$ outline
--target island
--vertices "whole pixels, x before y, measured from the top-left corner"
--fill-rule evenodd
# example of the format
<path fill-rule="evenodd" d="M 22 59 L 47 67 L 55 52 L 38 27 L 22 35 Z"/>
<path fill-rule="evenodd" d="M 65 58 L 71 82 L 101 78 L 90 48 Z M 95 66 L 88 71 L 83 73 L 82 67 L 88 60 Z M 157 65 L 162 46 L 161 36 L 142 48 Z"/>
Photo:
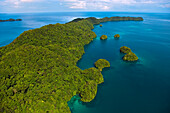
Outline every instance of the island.
<path fill-rule="evenodd" d="M 99 69 L 101 72 L 102 70 L 102 69 L 106 67 L 110 67 L 110 63 L 106 60 L 104 59 L 100 59 L 98 60 L 94 63 L 95 67 Z"/>
<path fill-rule="evenodd" d="M 125 61 L 137 61 L 138 59 L 138 58 L 131 50 L 131 49 L 125 46 L 124 46 L 120 48 L 120 52 L 125 53 L 127 54 L 123 57 L 124 62 Z"/>
<path fill-rule="evenodd" d="M 130 52 L 126 54 L 123 58 L 124 61 L 137 61 L 138 59 L 138 57 L 132 52 Z"/>
<path fill-rule="evenodd" d="M 120 48 L 120 52 L 125 53 L 131 52 L 131 49 L 129 47 L 123 46 Z"/>
<path fill-rule="evenodd" d="M 99 38 L 102 40 L 103 40 L 107 39 L 107 35 L 103 35 Z"/>
<path fill-rule="evenodd" d="M 100 28 L 101 27 L 104 25 L 100 24 Z"/>
<path fill-rule="evenodd" d="M 93 25 L 112 20 L 113 21 L 123 21 L 130 20 L 139 21 L 143 18 L 132 17 L 134 18 L 115 17 L 99 19 L 93 17 L 85 19 L 77 19 L 65 24 L 53 24 L 47 25 L 37 29 L 29 30 L 24 32 L 19 36 L 10 44 L 0 48 L 0 101 L 1 99 L 0 111 L 9 113 L 14 112 L 19 113 L 26 112 L 30 113 L 34 112 L 45 113 L 43 112 L 64 113 L 71 113 L 67 103 L 74 96 L 78 94 L 83 102 L 89 102 L 95 98 L 97 91 L 97 85 L 103 83 L 104 81 L 103 77 L 100 70 L 94 67 L 85 70 L 81 70 L 77 65 L 77 63 L 81 58 L 84 53 L 84 46 L 88 44 L 96 38 L 96 34 L 91 30 L 94 29 Z"/>
<path fill-rule="evenodd" d="M 13 18 L 5 20 L 0 20 L 0 22 L 7 22 L 18 21 L 22 21 L 22 19 L 11 19 Z"/>
<path fill-rule="evenodd" d="M 104 18 L 98 19 L 94 17 L 84 18 L 78 18 L 71 21 L 69 23 L 73 22 L 77 22 L 83 20 L 87 20 L 93 24 L 94 25 L 95 25 L 99 24 L 103 22 L 116 21 L 143 21 L 143 18 L 141 17 L 122 17 L 116 16 L 118 17 L 109 17 L 111 18 L 106 17 Z"/>
<path fill-rule="evenodd" d="M 114 35 L 115 40 L 116 39 L 119 39 L 121 37 L 119 36 L 121 35 L 118 34 Z"/>

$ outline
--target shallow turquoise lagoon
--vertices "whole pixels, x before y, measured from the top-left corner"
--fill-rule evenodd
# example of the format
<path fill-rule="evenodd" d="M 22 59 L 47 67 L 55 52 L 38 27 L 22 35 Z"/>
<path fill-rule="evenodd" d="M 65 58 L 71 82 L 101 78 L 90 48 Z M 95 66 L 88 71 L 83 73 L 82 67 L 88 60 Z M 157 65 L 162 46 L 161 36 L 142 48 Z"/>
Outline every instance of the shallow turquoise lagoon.
<path fill-rule="evenodd" d="M 91 17 L 91 16 L 99 18 L 103 17 L 120 16 L 142 16 L 145 20 L 142 22 L 127 21 L 115 22 L 110 22 L 102 23 L 104 27 L 99 27 L 99 25 L 95 25 L 93 31 L 97 34 L 97 38 L 93 40 L 90 44 L 85 46 L 85 53 L 80 60 L 77 65 L 82 69 L 86 69 L 94 66 L 94 62 L 101 58 L 108 60 L 111 64 L 111 68 L 105 68 L 102 72 L 104 78 L 104 82 L 98 86 L 98 92 L 95 98 L 92 102 L 88 103 L 84 103 L 80 101 L 78 96 L 73 97 L 69 103 L 72 113 L 170 113 L 170 14 L 168 13 L 156 14 L 158 13 L 123 13 L 119 12 L 115 13 L 111 12 L 77 12 L 73 13 L 46 13 L 24 14 L 0 14 L 0 19 L 17 18 L 21 18 L 24 20 L 21 22 L 8 22 L 0 23 L 0 46 L 6 45 L 10 43 L 25 30 L 34 29 L 40 27 L 44 25 L 58 23 L 64 23 L 68 22 L 73 19 L 79 17 Z M 119 51 L 120 46 L 128 46 L 139 58 L 139 62 L 124 62 L 122 59 L 123 55 Z M 104 34 L 108 36 L 108 40 L 100 40 L 100 36 Z M 120 34 L 120 39 L 115 41 L 114 36 L 115 34 Z"/>

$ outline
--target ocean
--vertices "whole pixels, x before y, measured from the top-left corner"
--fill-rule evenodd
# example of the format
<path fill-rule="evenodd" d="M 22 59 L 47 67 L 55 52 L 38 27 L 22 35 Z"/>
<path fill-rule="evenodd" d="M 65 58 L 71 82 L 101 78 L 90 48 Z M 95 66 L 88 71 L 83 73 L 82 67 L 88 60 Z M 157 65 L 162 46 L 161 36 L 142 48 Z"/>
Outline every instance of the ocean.
<path fill-rule="evenodd" d="M 79 96 L 74 96 L 68 103 L 72 113 L 170 113 L 170 13 L 138 13 L 116 12 L 65 12 L 63 13 L 36 13 L 4 14 L 0 13 L 0 19 L 19 18 L 23 19 L 23 21 L 9 22 L 0 22 L 0 47 L 4 46 L 9 44 L 23 32 L 26 30 L 38 28 L 45 25 L 59 23 L 65 23 L 77 18 L 94 17 L 98 18 L 116 16 L 132 16 L 136 17 L 140 16 L 144 18 L 144 21 L 128 21 L 110 22 L 102 23 L 103 27 L 98 26 L 100 25 L 95 25 L 93 31 L 97 34 L 97 38 L 95 39 L 89 44 L 85 46 L 85 53 L 82 58 L 77 64 L 77 66 L 84 70 L 91 67 L 94 67 L 94 63 L 99 59 L 105 59 L 109 61 L 112 67 L 103 69 L 102 73 L 104 78 L 104 83 L 98 85 L 98 91 L 96 96 L 94 100 L 88 103 L 81 102 Z M 130 47 L 133 52 L 138 56 L 139 60 L 136 62 L 126 62 L 122 60 L 123 54 L 119 51 L 121 46 L 125 46 Z M 105 40 L 100 40 L 100 35 L 107 35 L 109 39 Z M 115 34 L 120 34 L 120 39 L 115 41 L 114 36 Z"/>

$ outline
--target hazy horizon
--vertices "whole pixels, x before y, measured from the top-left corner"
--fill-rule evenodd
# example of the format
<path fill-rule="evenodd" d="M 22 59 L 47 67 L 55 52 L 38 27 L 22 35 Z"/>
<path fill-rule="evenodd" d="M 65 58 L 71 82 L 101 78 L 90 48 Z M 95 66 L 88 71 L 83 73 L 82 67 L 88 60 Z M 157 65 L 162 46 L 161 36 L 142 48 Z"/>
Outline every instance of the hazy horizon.
<path fill-rule="evenodd" d="M 1 0 L 0 3 L 0 13 L 30 13 L 49 12 L 104 12 L 140 12 L 138 13 L 142 12 L 147 13 L 145 12 L 152 13 L 169 13 L 170 11 L 170 2 L 167 0 L 49 0 L 51 1 L 45 0 Z"/>

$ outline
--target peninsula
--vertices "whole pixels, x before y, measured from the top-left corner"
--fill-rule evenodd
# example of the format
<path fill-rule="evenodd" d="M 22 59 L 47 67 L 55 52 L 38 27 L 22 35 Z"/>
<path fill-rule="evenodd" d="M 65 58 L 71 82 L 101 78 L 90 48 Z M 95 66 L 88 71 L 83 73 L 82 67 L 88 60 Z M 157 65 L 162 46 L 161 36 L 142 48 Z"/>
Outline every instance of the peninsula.
<path fill-rule="evenodd" d="M 94 24 L 100 24 L 101 22 L 114 21 L 141 21 L 144 19 L 140 17 L 113 17 L 109 18 L 97 19 L 93 17 L 83 19 L 76 19 L 68 23 L 64 24 L 52 24 L 48 25 L 32 30 L 25 31 L 10 44 L 0 48 L 0 103 L 0 111 L 9 113 L 14 112 L 19 113 L 17 112 L 41 113 L 45 112 L 56 113 L 71 113 L 67 103 L 74 95 L 79 95 L 82 101 L 86 102 L 90 102 L 96 96 L 97 90 L 97 85 L 102 83 L 104 80 L 101 71 L 102 68 L 110 64 L 106 61 L 103 62 L 103 60 L 95 65 L 100 69 L 93 67 L 85 70 L 81 70 L 80 68 L 76 66 L 77 63 L 81 58 L 84 53 L 84 46 L 90 43 L 97 35 L 92 31 Z"/>
<path fill-rule="evenodd" d="M 106 67 L 110 67 L 110 63 L 106 60 L 104 59 L 100 59 L 98 60 L 94 63 L 95 67 L 99 69 L 101 72 L 102 70 L 102 69 Z"/>

